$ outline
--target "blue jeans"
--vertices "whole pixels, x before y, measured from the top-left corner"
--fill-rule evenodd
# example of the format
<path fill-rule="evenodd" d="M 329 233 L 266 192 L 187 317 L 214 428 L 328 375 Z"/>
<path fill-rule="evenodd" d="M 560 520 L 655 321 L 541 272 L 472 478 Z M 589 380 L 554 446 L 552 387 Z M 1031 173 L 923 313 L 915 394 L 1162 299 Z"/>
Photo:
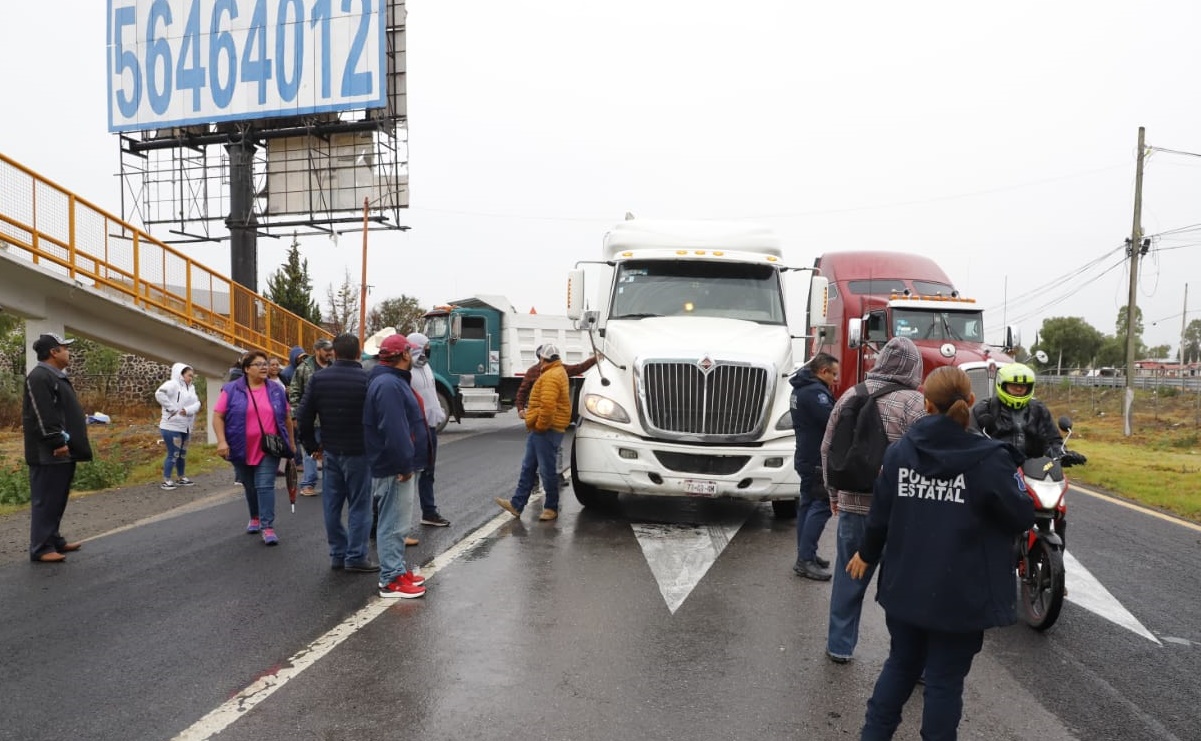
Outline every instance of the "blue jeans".
<path fill-rule="evenodd" d="M 275 493 L 276 473 L 279 459 L 266 454 L 257 466 L 251 466 L 241 463 L 233 464 L 243 487 L 251 518 L 259 518 L 263 528 L 273 528 L 275 505 Z"/>
<path fill-rule="evenodd" d="M 380 562 L 380 584 L 388 584 L 406 571 L 404 538 L 411 525 L 417 473 L 402 483 L 394 476 L 372 479 L 372 492 L 378 508 L 377 540 L 376 544 Z"/>
<path fill-rule="evenodd" d="M 545 432 L 529 432 L 516 491 L 510 502 L 519 512 L 523 511 L 528 501 L 537 476 L 540 476 L 545 496 L 544 509 L 559 510 L 559 484 L 556 463 L 564 433 L 549 430 Z"/>
<path fill-rule="evenodd" d="M 981 650 L 984 632 L 953 633 L 929 630 L 886 616 L 886 622 L 890 635 L 890 654 L 884 665 L 868 704 L 860 741 L 890 740 L 902 720 L 902 710 L 924 670 L 925 684 L 921 736 L 924 741 L 945 741 L 955 739 L 962 712 L 963 685 L 975 655 Z"/>
<path fill-rule="evenodd" d="M 423 517 L 437 515 L 438 511 L 434 496 L 434 470 L 436 461 L 437 445 L 437 433 L 435 427 L 429 427 L 430 452 L 427 466 L 420 474 L 417 486 L 418 496 Z"/>
<path fill-rule="evenodd" d="M 189 433 L 167 430 L 160 428 L 160 432 L 166 448 L 166 453 L 163 468 L 163 481 L 170 480 L 172 468 L 176 469 L 178 477 L 182 478 L 185 474 L 185 469 L 187 446 L 190 437 Z"/>
<path fill-rule="evenodd" d="M 821 476 L 821 468 L 812 468 L 800 473 L 800 497 L 797 510 L 797 562 L 812 561 L 816 558 L 817 545 L 827 523 L 832 515 L 825 489 Z"/>
<path fill-rule="evenodd" d="M 301 480 L 298 483 L 299 488 L 316 488 L 318 470 L 316 459 L 309 455 L 303 451 L 303 446 L 297 445 L 297 454 L 301 456 L 302 470 Z M 313 431 L 319 445 L 321 440 L 320 429 L 318 428 Z"/>
<path fill-rule="evenodd" d="M 830 654 L 841 657 L 851 657 L 857 644 L 863 599 L 878 564 L 871 565 L 861 580 L 854 580 L 844 571 L 852 556 L 859 551 L 863 542 L 868 516 L 840 511 L 838 517 L 836 549 L 836 557 L 831 590 L 827 650 Z"/>
<path fill-rule="evenodd" d="M 372 484 L 367 457 L 363 455 L 342 455 L 326 452 L 323 457 L 324 463 L 324 473 L 322 497 L 325 526 L 331 561 L 349 564 L 367 561 L 369 553 L 369 540 L 373 514 L 372 509 Z M 343 524 L 343 506 L 347 511 L 345 528 Z"/>

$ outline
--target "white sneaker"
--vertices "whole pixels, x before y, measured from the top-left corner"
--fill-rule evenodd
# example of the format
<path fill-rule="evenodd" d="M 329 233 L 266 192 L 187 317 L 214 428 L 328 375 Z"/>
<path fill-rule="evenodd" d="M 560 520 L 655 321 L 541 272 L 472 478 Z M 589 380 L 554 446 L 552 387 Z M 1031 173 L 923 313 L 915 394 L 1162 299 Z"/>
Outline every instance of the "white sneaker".
<path fill-rule="evenodd" d="M 196 485 L 194 481 L 186 477 L 179 477 L 175 482 L 175 486 L 180 487 L 184 487 Z"/>
<path fill-rule="evenodd" d="M 165 490 L 175 490 L 177 487 L 175 483 L 169 480 L 164 480 L 160 485 L 160 489 Z"/>

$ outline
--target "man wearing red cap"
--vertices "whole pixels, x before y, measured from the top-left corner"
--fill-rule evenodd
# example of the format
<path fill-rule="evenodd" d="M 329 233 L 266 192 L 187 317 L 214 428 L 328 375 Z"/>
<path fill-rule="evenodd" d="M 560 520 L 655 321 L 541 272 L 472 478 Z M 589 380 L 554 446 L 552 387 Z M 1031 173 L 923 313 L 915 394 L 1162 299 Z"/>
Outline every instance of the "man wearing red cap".
<path fill-rule="evenodd" d="M 394 334 L 384 339 L 379 348 L 378 362 L 371 372 L 363 413 L 364 443 L 371 470 L 373 495 L 378 505 L 377 547 L 380 565 L 379 596 L 389 599 L 421 598 L 425 594 L 424 579 L 406 567 L 404 533 L 412 522 L 416 479 L 428 460 L 428 430 L 425 416 L 410 386 L 413 346 L 404 335 Z"/>

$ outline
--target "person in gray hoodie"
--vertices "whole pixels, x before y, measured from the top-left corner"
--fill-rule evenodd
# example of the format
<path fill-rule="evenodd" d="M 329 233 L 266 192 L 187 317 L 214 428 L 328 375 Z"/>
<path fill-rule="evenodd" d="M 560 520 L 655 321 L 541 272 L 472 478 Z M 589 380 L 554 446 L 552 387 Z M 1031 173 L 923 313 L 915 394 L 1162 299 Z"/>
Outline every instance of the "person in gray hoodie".
<path fill-rule="evenodd" d="M 873 493 L 841 491 L 828 486 L 831 508 L 838 517 L 835 563 L 831 593 L 827 645 L 827 654 L 832 661 L 843 664 L 851 660 L 857 641 L 863 599 L 875 568 L 874 563 L 859 579 L 847 575 L 846 568 L 852 556 L 861 548 Z M 878 408 L 890 444 L 901 438 L 912 423 L 926 414 L 924 398 L 917 390 L 923 376 L 923 366 L 919 349 L 910 339 L 897 337 L 888 341 L 877 356 L 873 369 L 867 373 L 864 383 L 853 387 L 841 396 L 831 412 L 821 445 L 822 469 L 826 472 L 834 428 L 843 406 L 865 386 L 869 395 L 890 384 L 904 387 L 877 397 Z"/>
<path fill-rule="evenodd" d="M 185 363 L 176 363 L 172 365 L 171 378 L 160 386 L 155 393 L 155 399 L 162 409 L 162 413 L 159 428 L 166 448 L 161 489 L 170 491 L 180 486 L 190 486 L 195 483 L 185 476 L 187 445 L 201 404 L 193 384 L 194 370 Z M 173 468 L 177 474 L 176 480 L 172 480 L 171 474 Z"/>

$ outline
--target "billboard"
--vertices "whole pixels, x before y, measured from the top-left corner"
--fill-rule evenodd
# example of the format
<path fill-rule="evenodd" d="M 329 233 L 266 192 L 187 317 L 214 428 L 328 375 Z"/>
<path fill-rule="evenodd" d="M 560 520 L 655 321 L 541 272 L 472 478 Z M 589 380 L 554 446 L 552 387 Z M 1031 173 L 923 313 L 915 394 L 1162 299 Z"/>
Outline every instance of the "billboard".
<path fill-rule="evenodd" d="M 387 46 L 385 41 L 387 0 L 108 0 L 106 55 L 110 133 L 383 107 L 387 105 Z"/>

